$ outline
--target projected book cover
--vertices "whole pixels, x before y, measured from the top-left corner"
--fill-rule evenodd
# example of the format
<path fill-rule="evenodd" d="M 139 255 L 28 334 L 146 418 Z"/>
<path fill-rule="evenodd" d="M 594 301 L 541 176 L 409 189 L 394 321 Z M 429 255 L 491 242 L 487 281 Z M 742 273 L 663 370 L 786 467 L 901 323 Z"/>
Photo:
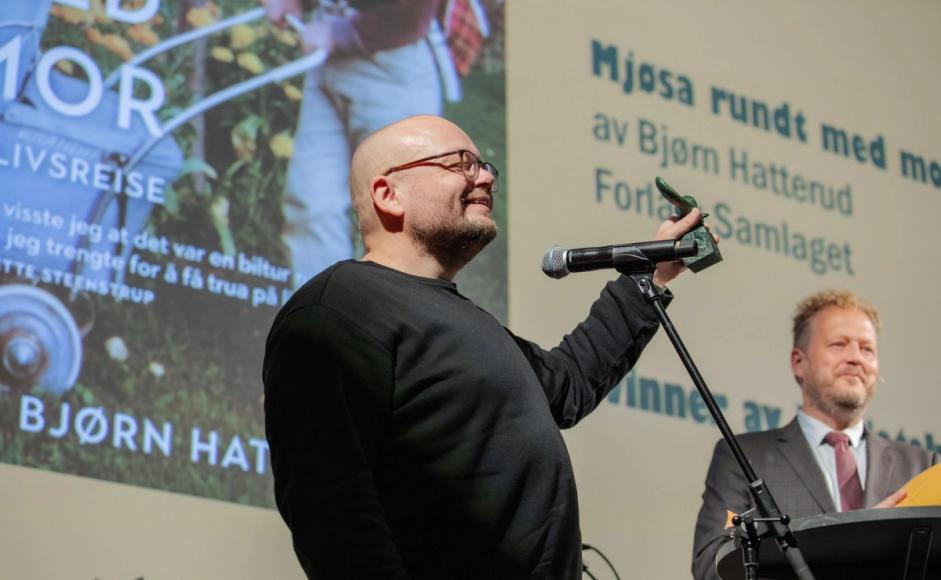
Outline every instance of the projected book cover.
<path fill-rule="evenodd" d="M 256 0 L 44 0 L 36 2 L 4 2 L 0 9 L 0 224 L 0 462 L 260 506 L 274 505 L 263 424 L 260 370 L 266 334 L 275 313 L 298 285 L 337 259 L 354 258 L 363 253 L 348 200 L 346 169 L 352 148 L 373 129 L 414 113 L 439 113 L 468 128 L 485 158 L 505 167 L 504 31 L 501 1 L 470 2 L 463 11 L 443 1 L 437 14 L 415 23 L 419 41 L 386 38 L 370 47 L 368 28 L 359 31 L 363 47 L 334 46 L 330 53 L 304 42 L 304 24 L 320 14 L 348 16 L 358 3 L 325 3 L 298 18 L 275 22 Z M 460 290 L 498 317 L 506 319 L 506 190 L 498 197 L 496 213 L 502 235 L 458 281 Z M 384 86 L 410 96 L 412 108 L 390 97 Z"/>

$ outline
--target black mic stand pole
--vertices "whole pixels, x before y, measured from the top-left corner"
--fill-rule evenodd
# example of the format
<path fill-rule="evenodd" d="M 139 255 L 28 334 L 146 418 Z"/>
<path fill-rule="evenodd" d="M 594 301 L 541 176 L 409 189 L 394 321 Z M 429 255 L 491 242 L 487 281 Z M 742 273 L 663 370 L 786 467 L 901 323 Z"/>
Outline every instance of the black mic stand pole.
<path fill-rule="evenodd" d="M 788 526 L 790 518 L 781 513 L 767 486 L 757 475 L 745 455 L 720 409 L 668 315 L 662 303 L 662 298 L 651 278 L 656 266 L 639 252 L 612 256 L 616 270 L 632 279 L 645 299 L 654 309 L 661 324 L 671 341 L 746 478 L 756 507 L 736 518 L 744 524 L 746 532 L 743 540 L 743 563 L 747 580 L 757 579 L 758 567 L 758 546 L 762 535 L 773 535 L 780 549 L 799 580 L 814 580 L 814 576 L 807 565 Z M 757 531 L 756 523 L 764 523 L 769 525 L 762 534 Z M 760 517 L 756 518 L 753 513 L 756 509 Z"/>

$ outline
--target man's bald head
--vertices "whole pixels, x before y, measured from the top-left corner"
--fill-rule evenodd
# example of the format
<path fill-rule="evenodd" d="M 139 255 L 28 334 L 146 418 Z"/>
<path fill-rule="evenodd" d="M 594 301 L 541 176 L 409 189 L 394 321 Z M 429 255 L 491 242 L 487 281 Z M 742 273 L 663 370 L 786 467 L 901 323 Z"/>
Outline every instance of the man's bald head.
<path fill-rule="evenodd" d="M 364 236 L 379 224 L 373 208 L 371 192 L 374 178 L 381 176 L 390 168 L 427 156 L 452 149 L 473 148 L 472 141 L 459 127 L 443 118 L 423 115 L 410 117 L 387 126 L 368 136 L 357 148 L 352 157 L 350 175 L 350 189 L 354 208 L 358 216 L 361 230 Z"/>

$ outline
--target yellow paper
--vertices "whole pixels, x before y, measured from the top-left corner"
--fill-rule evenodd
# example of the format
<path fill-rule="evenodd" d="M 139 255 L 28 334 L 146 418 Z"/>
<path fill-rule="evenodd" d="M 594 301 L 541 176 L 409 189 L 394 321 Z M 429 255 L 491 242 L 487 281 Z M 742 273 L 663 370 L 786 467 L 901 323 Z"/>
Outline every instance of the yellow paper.
<path fill-rule="evenodd" d="M 907 491 L 907 496 L 897 504 L 897 507 L 934 506 L 941 505 L 941 464 L 938 464 L 922 472 L 909 481 L 903 488 Z"/>
<path fill-rule="evenodd" d="M 727 518 L 725 526 L 725 529 L 732 528 L 733 526 L 733 519 L 737 514 L 736 513 L 729 510 L 725 510 L 727 511 Z"/>

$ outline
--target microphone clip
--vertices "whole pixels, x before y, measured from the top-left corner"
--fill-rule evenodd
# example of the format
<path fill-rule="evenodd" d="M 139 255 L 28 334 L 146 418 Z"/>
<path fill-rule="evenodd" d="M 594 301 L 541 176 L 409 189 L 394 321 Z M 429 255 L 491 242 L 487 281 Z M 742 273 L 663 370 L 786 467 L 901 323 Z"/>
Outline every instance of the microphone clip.
<path fill-rule="evenodd" d="M 641 274 L 652 274 L 655 270 L 656 264 L 649 259 L 646 255 L 637 248 L 632 246 L 621 246 L 613 249 L 611 256 L 612 262 L 615 270 L 624 275 Z"/>

